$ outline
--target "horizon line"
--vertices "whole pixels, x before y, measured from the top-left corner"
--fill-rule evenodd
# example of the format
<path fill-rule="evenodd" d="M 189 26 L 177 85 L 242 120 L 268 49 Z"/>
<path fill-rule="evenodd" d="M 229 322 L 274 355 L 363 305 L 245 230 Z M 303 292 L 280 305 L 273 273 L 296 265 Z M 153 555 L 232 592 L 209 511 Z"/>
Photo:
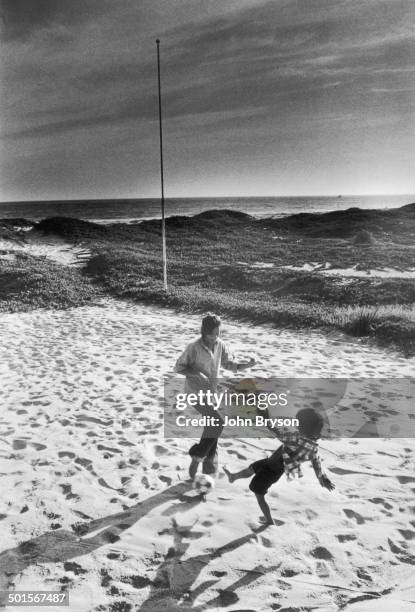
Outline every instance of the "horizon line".
<path fill-rule="evenodd" d="M 187 200 L 198 199 L 202 200 L 217 199 L 236 199 L 234 198 L 249 200 L 249 199 L 272 198 L 278 199 L 283 198 L 291 199 L 298 198 L 332 198 L 365 197 L 415 196 L 415 192 L 411 193 L 400 193 L 394 192 L 392 193 L 351 193 L 319 194 L 315 195 L 305 194 L 277 195 L 232 195 L 210 196 L 177 196 L 165 197 L 165 201 L 172 200 Z M 9 200 L 1 200 L 0 205 L 5 204 L 41 203 L 56 202 L 69 203 L 85 201 L 86 202 L 99 202 L 119 201 L 126 200 L 130 201 L 141 200 L 161 200 L 161 196 L 149 196 L 145 197 L 142 196 L 138 197 L 111 197 L 95 198 L 91 197 L 77 198 L 60 198 Z"/>

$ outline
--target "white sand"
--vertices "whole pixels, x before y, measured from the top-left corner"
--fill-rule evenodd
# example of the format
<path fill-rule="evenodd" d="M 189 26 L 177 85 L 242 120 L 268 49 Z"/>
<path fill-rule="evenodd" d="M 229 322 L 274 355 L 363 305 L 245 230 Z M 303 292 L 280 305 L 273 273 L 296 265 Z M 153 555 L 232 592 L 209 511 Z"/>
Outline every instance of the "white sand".
<path fill-rule="evenodd" d="M 17 242 L 4 239 L 0 239 L 0 259 L 7 259 L 11 260 L 15 258 L 17 252 L 22 253 L 26 253 L 33 256 L 46 258 L 59 264 L 67 266 L 82 267 L 90 257 L 90 250 L 81 244 L 74 245 L 56 236 L 44 236 L 35 230 L 26 232 L 21 242 Z"/>
<path fill-rule="evenodd" d="M 362 269 L 357 265 L 346 268 L 332 268 L 330 263 L 326 262 L 325 264 L 313 263 L 306 263 L 302 266 L 291 266 L 293 265 L 280 266 L 279 269 L 286 269 L 300 271 L 311 271 L 318 272 L 324 275 L 333 276 L 364 278 L 401 278 L 410 279 L 415 278 L 415 267 L 404 270 L 400 270 L 395 268 L 387 267 L 380 269 Z"/>
<path fill-rule="evenodd" d="M 394 278 L 411 279 L 415 278 L 415 266 L 404 270 L 388 267 L 380 269 L 374 269 L 361 268 L 358 263 L 354 266 L 346 268 L 336 268 L 329 262 L 320 263 L 316 262 L 309 262 L 305 263 L 301 266 L 289 265 L 278 266 L 271 262 L 256 262 L 249 264 L 237 260 L 236 264 L 246 267 L 257 269 L 263 269 L 288 270 L 306 272 L 316 272 L 323 275 L 350 278 Z"/>
<path fill-rule="evenodd" d="M 198 333 L 199 317 L 108 300 L 99 305 L 60 312 L 44 311 L 0 316 L 1 347 L 0 362 L 2 415 L 0 421 L 0 523 L 2 538 L 0 557 L 0 588 L 58 590 L 64 583 L 69 587 L 72 611 L 125 610 L 159 611 L 198 610 L 264 611 L 275 610 L 411 611 L 415 609 L 414 557 L 410 550 L 415 535 L 414 474 L 414 439 L 324 441 L 322 453 L 325 469 L 337 485 L 333 494 L 321 488 L 307 465 L 302 480 L 290 483 L 283 478 L 270 492 L 269 499 L 273 514 L 282 524 L 256 534 L 250 529 L 260 514 L 246 480 L 230 485 L 222 473 L 206 503 L 195 503 L 185 481 L 190 440 L 163 438 L 161 398 L 163 375 L 171 371 L 178 353 Z M 254 352 L 260 361 L 248 374 L 255 376 L 311 376 L 414 377 L 415 362 L 335 335 L 328 337 L 315 333 L 291 333 L 263 327 L 226 325 L 223 336 L 242 354 Z M 265 455 L 259 448 L 273 448 L 273 441 L 223 439 L 220 443 L 221 461 L 234 471 Z M 76 534 L 71 526 L 81 521 L 88 532 Z M 371 402 L 377 402 L 376 384 L 373 380 Z"/>

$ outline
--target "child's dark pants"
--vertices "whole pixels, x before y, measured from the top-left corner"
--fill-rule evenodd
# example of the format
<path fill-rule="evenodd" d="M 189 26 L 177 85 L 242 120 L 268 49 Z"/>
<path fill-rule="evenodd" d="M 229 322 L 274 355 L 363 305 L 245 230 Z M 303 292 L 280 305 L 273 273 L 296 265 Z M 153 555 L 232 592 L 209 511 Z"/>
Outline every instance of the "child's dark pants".
<path fill-rule="evenodd" d="M 218 461 L 217 450 L 218 440 L 223 430 L 224 421 L 217 412 L 212 407 L 199 405 L 194 407 L 201 415 L 214 418 L 218 425 L 210 425 L 205 427 L 199 442 L 195 444 L 189 449 L 189 456 L 203 459 L 203 473 L 208 474 L 214 474 L 217 470 Z"/>
<path fill-rule="evenodd" d="M 254 470 L 255 474 L 250 483 L 249 487 L 251 491 L 258 495 L 264 496 L 268 491 L 271 485 L 278 481 L 284 473 L 284 464 L 282 455 L 282 451 L 277 451 L 273 456 L 267 459 L 263 459 L 252 463 L 250 467 Z"/>

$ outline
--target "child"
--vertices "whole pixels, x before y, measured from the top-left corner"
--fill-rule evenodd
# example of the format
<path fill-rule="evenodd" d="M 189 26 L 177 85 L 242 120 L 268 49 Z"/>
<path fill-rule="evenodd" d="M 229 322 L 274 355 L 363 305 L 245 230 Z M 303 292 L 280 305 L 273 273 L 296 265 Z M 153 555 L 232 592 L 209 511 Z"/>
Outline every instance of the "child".
<path fill-rule="evenodd" d="M 185 393 L 191 393 L 206 392 L 207 390 L 216 391 L 217 384 L 221 367 L 233 371 L 244 370 L 256 363 L 252 356 L 249 361 L 239 362 L 235 361 L 228 347 L 220 338 L 221 318 L 209 312 L 202 320 L 201 333 L 200 338 L 190 344 L 176 362 L 175 371 L 186 376 Z M 199 442 L 190 448 L 189 453 L 191 460 L 189 471 L 189 476 L 193 479 L 201 462 L 203 473 L 213 475 L 217 473 L 218 457 L 218 441 L 223 429 L 223 421 L 217 411 L 208 406 L 195 406 L 196 411 L 205 416 L 213 417 L 218 424 L 205 427 Z"/>
<path fill-rule="evenodd" d="M 253 463 L 245 469 L 233 474 L 225 469 L 229 482 L 255 474 L 250 484 L 249 488 L 256 496 L 259 505 L 264 515 L 264 522 L 268 525 L 274 525 L 269 506 L 264 498 L 270 486 L 279 480 L 284 471 L 290 481 L 296 475 L 302 478 L 301 463 L 310 460 L 320 484 L 330 491 L 334 489 L 334 485 L 322 471 L 321 465 L 318 453 L 318 444 L 316 440 L 320 437 L 323 426 L 323 418 L 312 408 L 306 408 L 299 411 L 296 416 L 299 421 L 298 430 L 292 430 L 288 431 L 284 428 L 276 428 L 271 430 L 279 438 L 282 444 L 269 458 L 260 460 Z"/>

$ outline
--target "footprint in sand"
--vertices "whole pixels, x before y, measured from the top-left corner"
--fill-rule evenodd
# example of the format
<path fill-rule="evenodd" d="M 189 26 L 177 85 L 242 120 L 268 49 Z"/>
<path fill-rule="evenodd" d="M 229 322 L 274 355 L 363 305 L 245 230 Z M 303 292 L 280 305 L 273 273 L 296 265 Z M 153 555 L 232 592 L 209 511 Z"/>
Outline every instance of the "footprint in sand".
<path fill-rule="evenodd" d="M 400 484 L 402 484 L 415 483 L 415 477 L 405 476 L 398 476 L 397 478 Z"/>
<path fill-rule="evenodd" d="M 127 440 L 123 439 L 119 439 L 118 442 L 119 445 L 126 446 L 134 446 L 136 445 L 132 443 Z"/>
<path fill-rule="evenodd" d="M 102 478 L 98 478 L 98 479 L 97 483 L 104 487 L 113 490 L 118 491 L 118 489 L 107 484 L 107 482 Z"/>
<path fill-rule="evenodd" d="M 320 547 L 317 547 L 311 551 L 311 555 L 317 559 L 322 560 L 328 561 L 333 559 L 333 555 L 331 554 L 327 548 L 319 546 Z"/>
<path fill-rule="evenodd" d="M 74 510 L 74 513 L 78 515 L 81 518 L 85 520 L 92 520 L 92 517 L 86 514 L 81 511 L 77 510 Z"/>
<path fill-rule="evenodd" d="M 406 543 L 402 545 L 402 547 L 397 546 L 389 537 L 388 542 L 391 552 L 395 554 L 396 557 L 399 561 L 413 565 L 415 565 L 415 556 L 412 555 L 405 550 L 404 550 L 403 546 L 407 547 Z"/>
<path fill-rule="evenodd" d="M 353 519 L 358 523 L 356 524 L 364 524 L 365 522 L 365 520 L 361 515 L 354 511 L 350 509 L 343 509 L 343 511 L 346 515 L 348 518 Z"/>
<path fill-rule="evenodd" d="M 236 455 L 238 459 L 245 460 L 246 460 L 246 456 L 242 454 L 235 450 L 227 450 L 228 455 L 229 454 L 233 454 Z"/>
<path fill-rule="evenodd" d="M 79 458 L 78 456 L 75 460 L 75 463 L 80 465 L 90 471 L 92 471 L 92 461 L 88 459 L 84 458 Z"/>
<path fill-rule="evenodd" d="M 72 490 L 71 485 L 67 484 L 59 484 L 59 485 L 62 489 L 62 491 L 65 496 L 66 500 L 74 499 L 78 501 L 81 499 L 78 495 L 72 493 Z"/>
<path fill-rule="evenodd" d="M 281 570 L 280 575 L 283 577 L 291 577 L 296 576 L 299 572 L 295 570 L 288 568 Z"/>
<path fill-rule="evenodd" d="M 101 537 L 104 542 L 110 543 L 114 543 L 120 540 L 120 536 L 112 532 L 102 532 L 104 533 L 100 534 Z"/>
<path fill-rule="evenodd" d="M 268 538 L 262 535 L 259 538 L 260 543 L 266 548 L 273 548 L 274 545 L 272 541 Z"/>
<path fill-rule="evenodd" d="M 111 447 L 107 447 L 101 444 L 98 444 L 97 447 L 98 450 L 102 450 L 114 453 L 121 453 L 123 452 L 119 449 Z"/>
<path fill-rule="evenodd" d="M 384 475 L 382 474 L 378 474 L 370 472 L 367 472 L 355 470 L 351 470 L 338 467 L 328 467 L 328 470 L 333 473 L 337 475 L 344 475 L 357 474 L 368 475 L 378 477 L 384 477 Z"/>
<path fill-rule="evenodd" d="M 353 541 L 357 539 L 357 536 L 352 534 L 340 534 L 336 535 L 336 537 L 340 543 L 343 543 L 349 541 Z"/>
<path fill-rule="evenodd" d="M 411 540 L 415 538 L 415 531 L 410 530 L 406 530 L 398 529 L 398 530 L 405 539 L 406 540 Z"/>
<path fill-rule="evenodd" d="M 89 571 L 85 569 L 80 565 L 75 562 L 66 562 L 65 561 L 64 566 L 65 571 L 70 571 L 74 573 L 76 575 L 85 574 Z"/>
<path fill-rule="evenodd" d="M 166 483 L 169 487 L 170 486 L 172 482 L 172 478 L 163 475 L 159 475 L 158 477 L 161 481 Z"/>
<path fill-rule="evenodd" d="M 358 568 L 356 572 L 357 577 L 361 580 L 367 583 L 367 582 L 372 583 L 373 581 L 372 577 L 370 576 L 364 568 Z"/>
<path fill-rule="evenodd" d="M 384 508 L 389 510 L 393 508 L 393 506 L 387 502 L 382 498 L 371 498 L 373 499 L 369 499 L 369 501 L 375 504 L 381 504 L 385 507 Z"/>
<path fill-rule="evenodd" d="M 13 449 L 16 450 L 20 450 L 25 449 L 27 445 L 26 441 L 18 439 L 17 439 L 13 441 Z"/>
<path fill-rule="evenodd" d="M 115 423 L 114 422 L 113 420 L 104 421 L 95 417 L 91 417 L 87 415 L 82 415 L 77 416 L 77 420 L 82 421 L 86 421 L 95 423 L 100 425 L 107 426 L 111 426 Z"/>
<path fill-rule="evenodd" d="M 107 556 L 107 558 L 111 560 L 115 560 L 119 559 L 120 555 L 120 553 L 108 553 Z"/>
<path fill-rule="evenodd" d="M 330 571 L 327 565 L 324 561 L 320 560 L 316 562 L 316 575 L 321 578 L 325 578 L 329 577 L 330 573 Z"/>
<path fill-rule="evenodd" d="M 160 445 L 155 445 L 154 450 L 155 453 L 157 457 L 160 456 L 168 454 L 169 450 L 164 447 Z"/>
<path fill-rule="evenodd" d="M 221 571 L 215 570 L 211 572 L 210 571 L 211 575 L 212 575 L 218 578 L 219 578 L 223 577 L 227 575 L 227 572 L 225 571 Z"/>

